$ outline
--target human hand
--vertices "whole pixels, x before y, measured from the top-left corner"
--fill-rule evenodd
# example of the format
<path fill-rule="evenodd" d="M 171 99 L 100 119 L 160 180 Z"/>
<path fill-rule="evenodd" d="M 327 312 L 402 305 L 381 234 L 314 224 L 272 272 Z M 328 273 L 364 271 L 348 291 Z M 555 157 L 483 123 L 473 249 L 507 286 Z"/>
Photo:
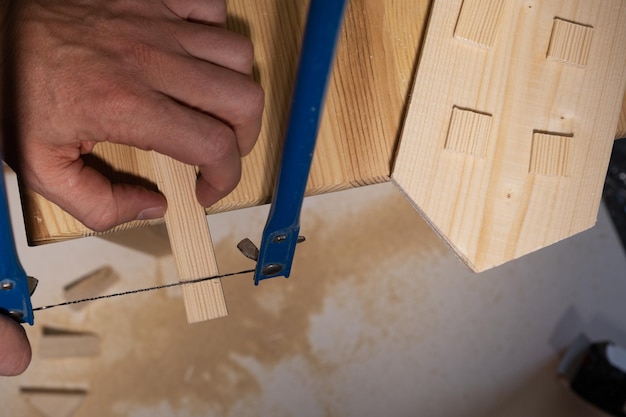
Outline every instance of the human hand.
<path fill-rule="evenodd" d="M 26 333 L 23 327 L 13 320 L 3 315 L 0 315 L 0 376 L 14 376 L 23 373 L 29 365 L 31 358 L 31 348 L 27 338 Z"/>
<path fill-rule="evenodd" d="M 4 104 L 14 123 L 11 135 L 4 134 L 5 155 L 26 185 L 63 208 L 91 229 L 102 231 L 129 220 L 161 217 L 167 204 L 162 195 L 138 186 L 111 183 L 97 171 L 83 163 L 82 155 L 91 152 L 96 143 L 106 141 L 131 145 L 144 150 L 154 150 L 201 169 L 195 190 L 201 205 L 209 206 L 228 194 L 239 182 L 241 167 L 240 158 L 250 152 L 259 134 L 264 99 L 262 89 L 252 80 L 253 50 L 249 40 L 226 29 L 226 6 L 223 0 L 21 0 L 12 2 L 12 10 L 8 17 L 8 35 L 12 46 L 4 70 L 4 96 L 14 99 Z"/>

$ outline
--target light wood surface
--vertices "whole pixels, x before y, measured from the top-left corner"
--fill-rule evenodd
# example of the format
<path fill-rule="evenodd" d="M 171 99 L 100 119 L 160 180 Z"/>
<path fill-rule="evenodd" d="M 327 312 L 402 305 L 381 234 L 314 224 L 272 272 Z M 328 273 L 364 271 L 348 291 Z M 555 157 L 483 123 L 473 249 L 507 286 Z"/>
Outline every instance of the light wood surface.
<path fill-rule="evenodd" d="M 392 178 L 439 233 L 475 271 L 482 271 L 570 236 L 595 224 L 626 81 L 626 27 L 622 24 L 626 16 L 626 1 L 606 0 L 599 8 L 597 3 L 589 0 L 548 0 L 528 2 L 492 0 L 442 0 L 434 3 Z"/>
<path fill-rule="evenodd" d="M 168 201 L 168 207 L 165 217 L 169 238 L 180 281 L 186 281 L 218 275 L 219 272 L 204 208 L 200 206 L 196 199 L 195 188 L 197 173 L 193 166 L 186 165 L 153 151 L 152 156 L 153 167 L 159 190 L 165 195 Z M 182 286 L 188 323 L 193 323 L 221 317 L 227 315 L 226 305 L 220 279 L 216 279 Z"/>
<path fill-rule="evenodd" d="M 626 138 L 626 92 L 625 94 L 624 99 L 620 116 L 616 135 L 616 139 L 621 139 Z"/>
<path fill-rule="evenodd" d="M 311 195 L 387 181 L 400 128 L 407 94 L 411 83 L 415 60 L 429 5 L 428 1 L 406 1 L 352 0 L 348 6 L 338 48 L 338 54 L 329 89 L 307 193 Z M 244 159 L 242 181 L 233 193 L 209 209 L 209 213 L 231 210 L 269 202 L 277 168 L 286 123 L 300 40 L 307 8 L 307 1 L 279 0 L 229 0 L 230 28 L 250 36 L 255 46 L 256 76 L 266 92 L 266 103 L 261 134 L 253 153 Z M 33 193 L 22 189 L 27 236 L 31 245 L 94 234 L 56 206 Z M 138 182 L 154 187 L 154 175 L 143 163 L 144 153 L 124 146 L 100 144 L 94 149 L 97 159 L 90 162 L 116 181 Z M 133 222 L 120 226 L 117 230 L 141 226 L 146 222 Z"/>

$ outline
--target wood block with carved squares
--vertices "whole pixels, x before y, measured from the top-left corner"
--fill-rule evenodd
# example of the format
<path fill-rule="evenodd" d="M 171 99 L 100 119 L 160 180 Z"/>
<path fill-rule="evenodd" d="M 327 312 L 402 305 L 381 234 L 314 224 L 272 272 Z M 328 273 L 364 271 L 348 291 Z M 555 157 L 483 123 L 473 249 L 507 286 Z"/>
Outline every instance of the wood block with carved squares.
<path fill-rule="evenodd" d="M 595 222 L 626 85 L 626 25 L 626 1 L 608 0 L 600 6 L 592 0 L 541 0 L 531 2 L 492 0 L 481 1 L 480 6 L 486 10 L 502 9 L 497 25 L 489 25 L 489 42 L 467 41 L 470 36 L 459 36 L 459 26 L 467 33 L 481 34 L 484 13 L 465 13 L 462 8 L 479 6 L 473 1 L 449 0 L 434 2 L 402 134 L 392 178 L 412 203 L 472 269 L 482 271 L 546 246 L 591 227 Z M 462 116 L 491 114 L 490 130 L 483 129 L 485 152 L 450 152 L 450 143 L 463 143 L 462 149 L 472 149 L 471 141 L 462 142 L 460 138 L 476 137 L 476 127 L 471 123 L 456 123 L 455 141 L 450 141 L 451 127 Z M 470 113 L 453 115 L 450 121 L 450 109 L 464 109 Z"/>
<path fill-rule="evenodd" d="M 482 48 L 488 49 L 493 47 L 500 23 L 504 1 L 465 0 L 461 8 L 453 36 L 467 41 Z M 476 22 L 482 22 L 478 26 Z"/>
<path fill-rule="evenodd" d="M 492 116 L 487 114 L 476 111 L 454 107 L 452 113 L 450 124 L 445 144 L 445 149 L 467 154 L 481 158 L 485 158 L 489 138 Z"/>
<path fill-rule="evenodd" d="M 588 59 L 591 47 L 593 34 L 593 27 L 591 26 L 568 21 L 559 18 L 555 18 L 547 54 L 548 59 L 555 60 L 559 62 L 573 65 L 579 67 L 585 67 Z"/>
<path fill-rule="evenodd" d="M 534 174 L 548 176 L 568 176 L 569 170 L 571 150 L 570 150 L 572 137 L 568 135 L 553 134 L 545 132 L 534 132 L 532 141 L 531 150 L 529 173 Z"/>

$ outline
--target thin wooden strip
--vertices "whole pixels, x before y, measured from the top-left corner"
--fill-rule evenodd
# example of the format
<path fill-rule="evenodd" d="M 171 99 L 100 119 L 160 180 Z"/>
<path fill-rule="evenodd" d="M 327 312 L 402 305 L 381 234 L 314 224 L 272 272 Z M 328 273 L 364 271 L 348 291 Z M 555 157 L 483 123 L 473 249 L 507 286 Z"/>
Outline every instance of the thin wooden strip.
<path fill-rule="evenodd" d="M 159 189 L 168 200 L 168 207 L 165 217 L 168 233 L 180 280 L 185 281 L 219 274 L 210 233 L 204 208 L 197 202 L 195 191 L 197 173 L 194 167 L 176 161 L 169 157 L 153 152 L 152 156 L 153 168 Z M 193 323 L 213 319 L 227 315 L 226 305 L 220 280 L 217 279 L 183 286 L 183 294 L 188 322 Z"/>
<path fill-rule="evenodd" d="M 96 356 L 100 354 L 100 340 L 96 334 L 88 332 L 77 331 L 46 327 L 43 328 L 39 346 L 40 357 L 45 358 L 69 358 L 92 357 Z"/>

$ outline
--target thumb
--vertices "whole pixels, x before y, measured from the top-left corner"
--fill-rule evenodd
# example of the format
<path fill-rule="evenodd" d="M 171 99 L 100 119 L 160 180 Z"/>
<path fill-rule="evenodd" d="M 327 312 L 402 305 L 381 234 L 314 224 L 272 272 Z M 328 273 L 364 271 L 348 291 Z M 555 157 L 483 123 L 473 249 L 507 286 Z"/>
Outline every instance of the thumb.
<path fill-rule="evenodd" d="M 31 348 L 24 328 L 12 319 L 0 314 L 0 375 L 5 376 L 13 376 L 18 375 L 24 372 L 30 363 L 31 357 Z"/>
<path fill-rule="evenodd" d="M 143 220 L 159 218 L 165 214 L 167 203 L 164 197 L 160 194 L 140 186 L 125 184 L 113 184 L 103 175 L 95 169 L 87 165 L 79 158 L 68 165 L 53 169 L 57 173 L 48 173 L 44 180 L 39 176 L 38 186 L 33 188 L 45 197 L 55 203 L 89 228 L 97 232 L 101 232 L 126 222 L 134 220 Z"/>

